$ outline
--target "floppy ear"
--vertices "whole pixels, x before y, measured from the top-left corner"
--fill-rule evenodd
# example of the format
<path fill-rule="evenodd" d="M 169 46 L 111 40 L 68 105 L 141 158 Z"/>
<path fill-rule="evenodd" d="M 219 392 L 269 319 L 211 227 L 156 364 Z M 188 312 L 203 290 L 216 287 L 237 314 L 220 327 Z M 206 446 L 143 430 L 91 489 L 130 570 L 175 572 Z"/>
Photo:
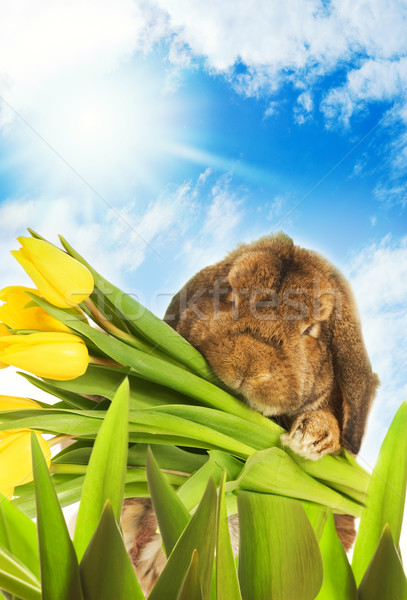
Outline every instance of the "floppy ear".
<path fill-rule="evenodd" d="M 341 292 L 338 296 L 338 301 L 331 315 L 333 322 L 332 352 L 335 377 L 342 396 L 342 442 L 347 449 L 355 455 L 359 452 L 368 414 L 379 382 L 377 375 L 373 373 L 364 343 L 357 311 L 350 289 L 345 281 L 341 281 Z"/>

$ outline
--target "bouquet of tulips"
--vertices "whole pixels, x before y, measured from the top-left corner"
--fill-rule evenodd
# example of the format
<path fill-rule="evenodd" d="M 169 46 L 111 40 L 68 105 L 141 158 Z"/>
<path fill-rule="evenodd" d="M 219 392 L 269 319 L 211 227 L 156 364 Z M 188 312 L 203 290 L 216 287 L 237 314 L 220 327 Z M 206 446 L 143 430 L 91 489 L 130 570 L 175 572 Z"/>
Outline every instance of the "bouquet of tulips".
<path fill-rule="evenodd" d="M 274 590 L 271 598 L 294 598 L 300 583 L 304 599 L 314 598 L 322 582 L 322 554 L 325 577 L 318 599 L 334 599 L 337 588 L 344 598 L 373 598 L 371 590 L 381 590 L 375 579 L 389 567 L 398 576 L 381 579 L 406 595 L 407 588 L 397 549 L 400 534 L 407 474 L 407 405 L 401 406 L 384 444 L 375 474 L 372 479 L 347 452 L 310 462 L 279 443 L 284 429 L 247 406 L 225 389 L 200 353 L 166 324 L 95 271 L 62 237 L 63 251 L 31 231 L 32 238 L 18 238 L 23 248 L 13 253 L 37 288 L 9 287 L 0 291 L 0 368 L 14 366 L 23 370 L 21 376 L 56 399 L 54 404 L 23 398 L 0 396 L 0 493 L 13 501 L 0 500 L 0 587 L 22 598 L 40 598 L 38 554 L 28 518 L 36 515 L 37 506 L 43 598 L 82 598 L 78 591 L 51 592 L 57 581 L 52 573 L 53 556 L 62 555 L 44 519 L 48 509 L 55 517 L 60 543 L 70 557 L 59 564 L 61 577 L 68 577 L 72 568 L 79 588 L 89 576 L 93 583 L 83 598 L 142 598 L 140 591 L 129 572 L 117 527 L 122 497 L 151 496 L 158 516 L 169 561 L 150 598 L 209 598 L 215 536 L 217 545 L 217 593 L 211 591 L 211 598 L 264 598 L 264 590 Z M 335 532 L 331 511 L 363 517 L 356 546 L 353 574 Z M 100 579 L 99 564 L 105 553 L 119 562 L 132 591 L 117 593 L 111 580 Z M 225 519 L 238 510 L 241 524 L 239 584 L 237 579 Z M 83 498 L 81 506 L 74 550 L 61 521 L 60 509 Z M 297 574 L 282 563 L 291 556 L 299 563 Z M 274 559 L 273 566 L 266 570 L 261 567 L 264 556 Z M 183 589 L 167 595 L 175 579 Z M 63 442 L 63 449 L 51 456 L 51 448 Z M 356 585 L 364 575 L 361 595 L 357 596 Z M 371 504 L 364 508 L 368 486 Z M 399 455 L 396 469 L 392 463 L 395 452 Z M 110 499 L 115 515 L 105 504 Z M 214 525 L 208 537 L 207 523 Z"/>

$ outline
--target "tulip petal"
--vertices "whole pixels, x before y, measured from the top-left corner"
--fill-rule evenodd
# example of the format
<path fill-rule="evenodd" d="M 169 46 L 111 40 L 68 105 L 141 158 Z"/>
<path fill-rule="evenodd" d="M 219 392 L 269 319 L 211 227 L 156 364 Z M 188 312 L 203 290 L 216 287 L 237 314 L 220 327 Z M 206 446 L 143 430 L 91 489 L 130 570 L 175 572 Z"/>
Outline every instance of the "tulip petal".
<path fill-rule="evenodd" d="M 27 430 L 19 430 L 5 440 L 5 442 L 0 442 L 0 490 L 5 489 L 9 490 L 13 487 L 33 480 L 32 472 L 31 453 L 31 432 Z M 51 454 L 50 449 L 47 443 L 40 434 L 36 434 L 48 466 L 50 463 Z"/>
<path fill-rule="evenodd" d="M 11 347 L 2 350 L 1 355 L 2 360 L 8 364 L 20 368 L 40 377 L 58 380 L 67 380 L 76 378 L 85 373 L 88 365 L 89 357 L 87 348 L 84 343 L 46 343 L 25 347 L 21 346 Z"/>
<path fill-rule="evenodd" d="M 94 286 L 93 277 L 88 269 L 83 265 L 60 249 L 42 240 L 22 237 L 18 239 L 22 245 L 25 252 L 29 257 L 37 271 L 41 273 L 43 277 L 54 289 L 62 299 L 63 304 L 56 304 L 56 306 L 64 307 L 75 306 L 85 299 L 92 293 Z M 41 289 L 37 284 L 38 288 L 49 302 L 54 303 Z"/>
<path fill-rule="evenodd" d="M 70 329 L 65 325 L 47 313 L 44 309 L 37 306 L 26 306 L 32 301 L 28 293 L 39 296 L 38 290 L 21 286 L 9 286 L 0 290 L 0 298 L 4 303 L 0 308 L 0 319 L 10 327 L 14 329 L 34 329 L 48 331 L 58 331 L 70 333 Z"/>
<path fill-rule="evenodd" d="M 33 400 L 28 399 L 19 397 L 15 397 L 3 395 L 0 395 L 0 411 L 7 410 L 20 410 L 33 408 L 31 409 L 37 409 L 41 408 L 41 405 Z"/>
<path fill-rule="evenodd" d="M 66 308 L 67 306 L 62 295 L 57 292 L 47 280 L 38 270 L 30 260 L 28 256 L 25 253 L 23 248 L 17 251 L 11 251 L 11 253 L 20 264 L 35 284 L 43 296 L 51 303 L 62 308 Z"/>

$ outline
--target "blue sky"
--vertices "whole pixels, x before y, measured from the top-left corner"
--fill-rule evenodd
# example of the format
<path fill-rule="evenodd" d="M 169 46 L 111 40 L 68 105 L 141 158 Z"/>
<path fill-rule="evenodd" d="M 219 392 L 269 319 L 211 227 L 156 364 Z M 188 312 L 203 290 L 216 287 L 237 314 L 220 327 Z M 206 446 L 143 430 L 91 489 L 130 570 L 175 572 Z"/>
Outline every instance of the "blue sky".
<path fill-rule="evenodd" d="M 369 352 L 382 381 L 361 456 L 371 466 L 390 420 L 407 391 L 406 363 L 407 319 L 407 103 L 407 46 L 405 40 L 407 5 L 399 1 L 365 0 L 359 3 L 291 0 L 283 5 L 259 0 L 254 13 L 247 2 L 137 0 L 89 0 L 55 4 L 48 0 L 33 4 L 23 0 L 10 2 L 0 26 L 0 248 L 2 252 L 1 286 L 27 281 L 7 251 L 16 247 L 15 237 L 31 226 L 52 240 L 61 232 L 106 275 L 162 315 L 167 300 L 196 270 L 216 260 L 237 244 L 282 228 L 301 245 L 318 250 L 343 270 L 351 281 L 358 301 Z M 29 393 L 9 370 L 0 373 L 4 393 Z"/>

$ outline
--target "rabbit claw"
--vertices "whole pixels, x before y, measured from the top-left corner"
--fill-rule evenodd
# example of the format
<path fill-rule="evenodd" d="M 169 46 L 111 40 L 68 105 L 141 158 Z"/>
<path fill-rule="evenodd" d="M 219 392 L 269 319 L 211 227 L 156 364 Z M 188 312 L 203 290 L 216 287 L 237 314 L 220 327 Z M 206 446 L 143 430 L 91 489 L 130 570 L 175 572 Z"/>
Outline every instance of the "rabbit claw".
<path fill-rule="evenodd" d="M 341 449 L 339 425 L 335 417 L 328 410 L 316 410 L 316 411 L 304 413 L 298 416 L 293 423 L 289 432 L 281 436 L 281 441 L 283 446 L 287 446 L 297 453 L 305 458 L 312 460 L 317 460 L 327 454 L 331 454 Z"/>

